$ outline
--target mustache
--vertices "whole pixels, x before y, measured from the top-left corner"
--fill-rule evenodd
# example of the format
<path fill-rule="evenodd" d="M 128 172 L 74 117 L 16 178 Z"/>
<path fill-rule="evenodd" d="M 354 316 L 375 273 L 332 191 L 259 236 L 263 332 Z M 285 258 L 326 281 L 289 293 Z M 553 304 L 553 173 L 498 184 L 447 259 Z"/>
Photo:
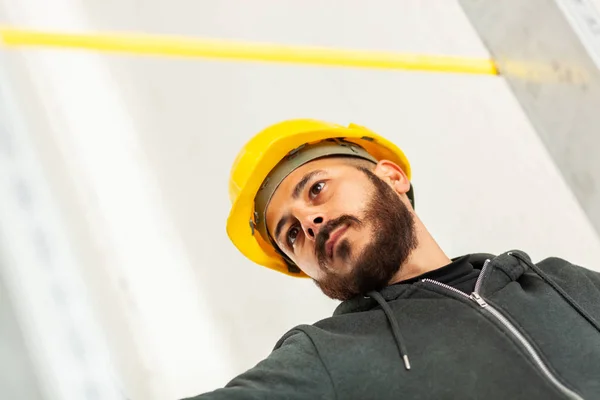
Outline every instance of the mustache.
<path fill-rule="evenodd" d="M 349 225 L 353 224 L 360 225 L 361 221 L 357 217 L 349 215 L 343 215 L 335 219 L 328 221 L 319 231 L 316 237 L 315 242 L 315 250 L 318 261 L 322 266 L 326 259 L 326 250 L 325 245 L 331 234 L 334 230 L 343 225 Z"/>

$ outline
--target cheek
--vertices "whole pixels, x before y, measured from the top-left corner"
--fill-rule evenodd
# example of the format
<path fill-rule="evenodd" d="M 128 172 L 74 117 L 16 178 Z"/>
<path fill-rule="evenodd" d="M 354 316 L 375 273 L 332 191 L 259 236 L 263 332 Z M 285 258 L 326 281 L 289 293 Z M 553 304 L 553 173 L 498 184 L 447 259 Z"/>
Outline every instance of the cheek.
<path fill-rule="evenodd" d="M 301 252 L 294 257 L 294 261 L 298 264 L 300 268 L 305 274 L 314 279 L 318 279 L 320 277 L 321 271 L 317 261 L 317 259 L 312 248 L 304 248 Z"/>
<path fill-rule="evenodd" d="M 367 200 L 357 196 L 358 197 L 349 197 L 343 198 L 335 204 L 333 204 L 331 210 L 333 210 L 335 214 L 331 217 L 338 217 L 341 215 L 349 215 L 358 218 L 362 222 L 364 222 L 362 227 L 359 230 L 359 232 L 352 232 L 355 233 L 362 233 L 365 229 L 366 222 L 365 219 L 367 217 L 368 207 L 368 202 Z M 358 234 L 353 238 L 359 238 Z"/>
<path fill-rule="evenodd" d="M 373 235 L 373 230 L 370 222 L 365 220 L 363 214 L 360 214 L 359 216 L 362 223 L 359 227 L 352 227 L 347 233 L 346 238 L 348 238 L 353 248 L 357 250 L 362 250 L 370 241 Z"/>
<path fill-rule="evenodd" d="M 302 264 L 301 270 L 312 279 L 317 281 L 321 280 L 323 276 L 323 272 L 320 268 L 316 262 L 308 262 L 310 263 L 306 263 Z"/>

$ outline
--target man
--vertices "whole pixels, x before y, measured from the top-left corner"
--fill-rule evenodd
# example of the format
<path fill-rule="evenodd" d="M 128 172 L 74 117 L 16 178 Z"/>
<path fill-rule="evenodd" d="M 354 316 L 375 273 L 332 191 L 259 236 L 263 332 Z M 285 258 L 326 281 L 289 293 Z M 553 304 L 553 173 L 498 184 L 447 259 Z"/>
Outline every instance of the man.
<path fill-rule="evenodd" d="M 599 399 L 600 391 L 600 274 L 552 257 L 535 265 L 521 250 L 498 255 L 472 254 L 451 260 L 437 244 L 415 212 L 410 166 L 401 149 L 375 133 L 354 124 L 346 127 L 315 120 L 292 120 L 273 125 L 255 136 L 240 153 L 233 166 L 230 184 L 232 207 L 227 226 L 228 235 L 239 250 L 255 263 L 294 276 L 311 278 L 326 296 L 343 301 L 331 317 L 311 325 L 297 326 L 282 337 L 269 357 L 222 388 L 194 399 L 497 399 Z"/>

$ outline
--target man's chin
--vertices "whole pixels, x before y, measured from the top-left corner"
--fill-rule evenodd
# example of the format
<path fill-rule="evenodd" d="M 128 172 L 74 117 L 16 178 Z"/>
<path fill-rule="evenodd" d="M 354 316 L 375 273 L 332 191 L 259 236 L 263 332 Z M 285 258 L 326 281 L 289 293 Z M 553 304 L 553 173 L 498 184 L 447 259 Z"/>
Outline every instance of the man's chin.
<path fill-rule="evenodd" d="M 338 284 L 334 284 L 330 281 L 322 281 L 312 280 L 315 284 L 321 291 L 324 295 L 334 300 L 344 301 L 354 296 L 349 294 L 346 286 Z"/>
<path fill-rule="evenodd" d="M 359 294 L 359 286 L 356 281 L 357 277 L 351 271 L 344 273 L 338 270 L 326 272 L 320 280 L 312 279 L 316 285 L 326 296 L 335 300 L 340 300 L 342 301 L 347 300 Z"/>
<path fill-rule="evenodd" d="M 327 263 L 320 264 L 320 268 L 322 272 L 328 276 L 342 277 L 349 276 L 352 272 L 354 268 L 354 263 L 351 261 L 346 261 L 342 260 L 338 257 L 334 257 L 333 259 L 326 262 Z"/>

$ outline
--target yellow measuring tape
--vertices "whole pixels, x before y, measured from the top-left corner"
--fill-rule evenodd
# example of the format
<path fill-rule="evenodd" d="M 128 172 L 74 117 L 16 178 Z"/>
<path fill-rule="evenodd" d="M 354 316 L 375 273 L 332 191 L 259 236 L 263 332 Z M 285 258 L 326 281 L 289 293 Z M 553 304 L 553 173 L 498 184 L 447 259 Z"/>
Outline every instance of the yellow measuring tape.
<path fill-rule="evenodd" d="M 48 47 L 65 48 L 155 56 L 190 57 L 239 61 L 250 61 L 349 67 L 373 69 L 406 70 L 455 73 L 497 75 L 498 72 L 492 60 L 487 59 L 429 55 L 407 54 L 373 51 L 349 50 L 315 47 L 293 46 L 185 37 L 133 34 L 104 34 L 49 32 L 5 27 L 0 29 L 0 43 L 6 47 Z"/>

